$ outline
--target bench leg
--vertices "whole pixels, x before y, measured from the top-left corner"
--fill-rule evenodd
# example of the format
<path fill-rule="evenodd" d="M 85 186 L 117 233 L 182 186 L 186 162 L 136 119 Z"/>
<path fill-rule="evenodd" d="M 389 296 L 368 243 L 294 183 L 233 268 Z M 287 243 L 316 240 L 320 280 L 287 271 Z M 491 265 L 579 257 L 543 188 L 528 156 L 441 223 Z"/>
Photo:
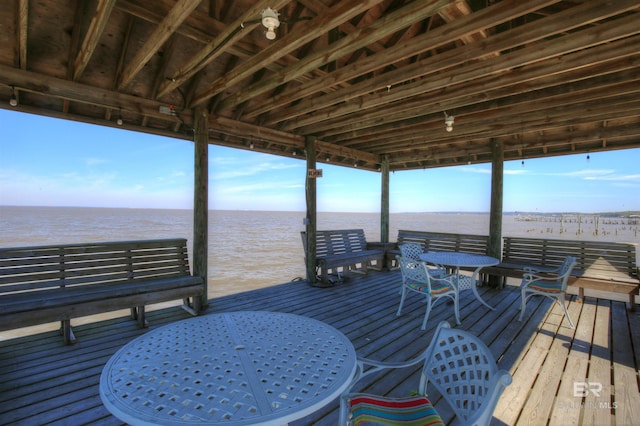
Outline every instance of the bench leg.
<path fill-rule="evenodd" d="M 584 297 L 584 289 L 583 287 L 579 287 L 578 290 L 578 297 L 577 302 L 579 303 L 583 303 Z"/>
<path fill-rule="evenodd" d="M 629 304 L 628 311 L 630 312 L 634 312 L 635 310 L 635 295 L 632 293 L 630 293 L 629 296 Z"/>
<path fill-rule="evenodd" d="M 70 320 L 64 320 L 62 321 L 61 322 L 61 333 L 64 339 L 65 344 L 70 345 L 75 344 L 77 340 L 76 339 L 71 326 Z"/>
<path fill-rule="evenodd" d="M 132 318 L 137 321 L 138 325 L 142 328 L 148 328 L 149 324 L 146 319 L 145 311 L 145 307 L 144 305 L 136 307 L 132 308 L 131 307 Z"/>
<path fill-rule="evenodd" d="M 202 308 L 202 298 L 199 296 L 194 296 L 191 300 L 188 298 L 184 298 L 183 301 L 182 308 L 194 316 L 198 316 Z"/>

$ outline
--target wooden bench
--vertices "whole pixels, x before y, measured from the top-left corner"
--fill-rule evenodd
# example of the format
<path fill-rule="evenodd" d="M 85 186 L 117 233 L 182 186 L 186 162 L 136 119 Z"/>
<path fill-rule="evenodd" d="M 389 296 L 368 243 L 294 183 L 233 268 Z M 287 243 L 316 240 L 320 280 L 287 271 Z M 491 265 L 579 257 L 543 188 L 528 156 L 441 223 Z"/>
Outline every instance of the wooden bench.
<path fill-rule="evenodd" d="M 145 305 L 167 301 L 183 299 L 185 308 L 196 316 L 201 309 L 204 290 L 202 278 L 190 275 L 186 239 L 156 240 L 78 244 L 9 248 L 0 248 L 0 331 L 59 321 L 65 342 L 70 345 L 76 340 L 71 327 L 71 319 L 94 314 L 130 308 L 133 317 L 142 327 L 146 327 Z"/>
<path fill-rule="evenodd" d="M 378 268 L 382 266 L 385 254 L 384 248 L 378 243 L 367 243 L 363 229 L 346 229 L 344 230 L 328 230 L 316 231 L 316 265 L 322 283 L 329 284 L 329 272 L 333 272 L 341 279 L 341 275 L 348 276 L 350 270 L 366 273 L 371 262 L 375 261 Z M 308 253 L 306 232 L 302 230 L 301 235 L 306 259 Z M 338 269 L 342 267 L 342 275 Z"/>
<path fill-rule="evenodd" d="M 634 298 L 638 293 L 639 284 L 638 275 L 638 266 L 636 262 L 636 244 L 629 243 L 567 240 L 512 237 L 503 237 L 503 244 L 502 263 L 493 267 L 486 268 L 483 272 L 504 277 L 503 282 L 508 277 L 522 278 L 525 268 L 551 269 L 560 265 L 566 256 L 574 256 L 577 262 L 568 285 L 578 288 L 578 295 L 580 302 L 584 297 L 584 289 L 598 290 L 628 295 L 629 310 L 634 310 Z"/>
<path fill-rule="evenodd" d="M 463 234 L 441 233 L 421 231 L 399 230 L 395 247 L 387 251 L 386 259 L 391 262 L 395 261 L 395 256 L 400 254 L 400 245 L 408 243 L 413 243 L 421 245 L 424 251 L 445 251 L 464 252 L 476 254 L 487 255 L 489 237 L 483 235 Z"/>

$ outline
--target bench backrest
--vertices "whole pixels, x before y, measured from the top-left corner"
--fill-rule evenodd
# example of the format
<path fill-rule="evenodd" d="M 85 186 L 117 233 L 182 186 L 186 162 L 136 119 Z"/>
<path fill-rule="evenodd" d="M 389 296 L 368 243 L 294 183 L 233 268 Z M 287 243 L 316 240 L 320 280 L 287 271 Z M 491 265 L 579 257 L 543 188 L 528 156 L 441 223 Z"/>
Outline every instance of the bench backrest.
<path fill-rule="evenodd" d="M 488 251 L 489 237 L 481 235 L 441 233 L 419 231 L 399 230 L 397 240 L 398 247 L 403 244 L 408 243 L 415 243 L 421 245 L 424 251 L 448 251 L 463 252 L 486 255 Z"/>
<path fill-rule="evenodd" d="M 159 240 L 116 242 L 9 248 L 0 248 L 0 294 L 60 287 L 99 284 L 151 279 L 162 277 L 176 277 L 190 275 L 186 239 L 165 239 Z"/>
<path fill-rule="evenodd" d="M 636 262 L 636 245 L 629 243 L 586 241 L 512 237 L 503 237 L 503 262 L 519 264 L 533 264 L 551 267 L 557 267 L 562 263 L 566 256 L 572 256 L 576 258 L 577 264 L 575 269 L 589 276 L 595 276 L 610 277 L 616 273 L 638 278 L 638 272 Z"/>
<path fill-rule="evenodd" d="M 316 257 L 320 258 L 347 253 L 359 252 L 367 250 L 367 243 L 363 229 L 347 229 L 343 230 L 322 230 L 316 231 Z M 306 232 L 302 231 L 301 233 L 305 254 L 307 253 L 307 247 Z"/>

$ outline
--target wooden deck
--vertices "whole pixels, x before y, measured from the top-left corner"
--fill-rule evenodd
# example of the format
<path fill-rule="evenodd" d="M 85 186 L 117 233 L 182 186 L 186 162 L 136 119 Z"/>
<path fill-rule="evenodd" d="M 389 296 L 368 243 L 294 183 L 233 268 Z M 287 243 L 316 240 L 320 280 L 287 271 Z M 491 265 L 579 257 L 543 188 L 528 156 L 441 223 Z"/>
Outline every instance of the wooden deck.
<path fill-rule="evenodd" d="M 570 297 L 569 311 L 577 325 L 576 331 L 570 329 L 560 310 L 547 299 L 535 298 L 527 305 L 527 321 L 517 322 L 520 298 L 516 288 L 509 286 L 502 290 L 481 288 L 481 295 L 497 310 L 491 311 L 473 299 L 471 292 L 463 292 L 461 303 L 462 327 L 480 336 L 490 347 L 502 368 L 510 370 L 515 381 L 504 393 L 494 414 L 494 424 L 609 424 L 632 425 L 640 420 L 640 394 L 638 370 L 640 363 L 640 312 L 627 312 L 623 302 L 587 297 L 584 304 L 574 302 L 575 296 Z M 75 327 L 78 344 L 64 347 L 61 337 L 54 331 L 17 338 L 0 342 L 0 424 L 120 424 L 102 405 L 98 392 L 99 377 L 104 364 L 119 347 L 145 332 L 127 318 L 116 318 Z M 271 310 L 306 315 L 329 323 L 341 330 L 351 339 L 360 355 L 382 359 L 404 360 L 415 356 L 427 346 L 438 322 L 444 320 L 453 322 L 452 305 L 437 303 L 424 333 L 419 328 L 424 312 L 424 302 L 416 295 L 409 297 L 403 316 L 395 316 L 399 300 L 399 272 L 372 272 L 365 276 L 353 275 L 348 282 L 329 289 L 311 288 L 300 281 L 212 300 L 207 313 L 237 310 Z M 417 386 L 416 369 L 371 377 L 361 383 L 362 388 L 374 392 L 388 391 L 391 395 L 406 395 Z M 337 421 L 337 400 L 331 405 L 293 425 L 335 425 Z M 179 308 L 168 308 L 150 312 L 148 317 L 152 328 L 190 316 Z M 451 415 L 443 404 L 435 404 L 445 419 L 451 420 Z M 587 398 L 573 396 L 584 389 L 589 390 Z M 438 395 L 429 393 L 431 398 L 438 401 Z"/>

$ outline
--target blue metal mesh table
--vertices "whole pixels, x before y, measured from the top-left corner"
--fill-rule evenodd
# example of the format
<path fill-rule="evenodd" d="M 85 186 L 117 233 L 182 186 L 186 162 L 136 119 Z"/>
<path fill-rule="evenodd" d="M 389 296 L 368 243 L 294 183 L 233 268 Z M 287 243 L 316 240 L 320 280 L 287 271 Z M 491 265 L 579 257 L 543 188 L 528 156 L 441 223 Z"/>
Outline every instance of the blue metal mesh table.
<path fill-rule="evenodd" d="M 248 311 L 214 314 L 177 322 L 151 331 L 122 347 L 105 365 L 100 382 L 100 395 L 107 409 L 121 420 L 131 424 L 200 425 L 281 425 L 310 414 L 324 406 L 340 395 L 353 378 L 356 368 L 356 353 L 349 339 L 333 327 L 314 319 L 285 313 Z"/>

